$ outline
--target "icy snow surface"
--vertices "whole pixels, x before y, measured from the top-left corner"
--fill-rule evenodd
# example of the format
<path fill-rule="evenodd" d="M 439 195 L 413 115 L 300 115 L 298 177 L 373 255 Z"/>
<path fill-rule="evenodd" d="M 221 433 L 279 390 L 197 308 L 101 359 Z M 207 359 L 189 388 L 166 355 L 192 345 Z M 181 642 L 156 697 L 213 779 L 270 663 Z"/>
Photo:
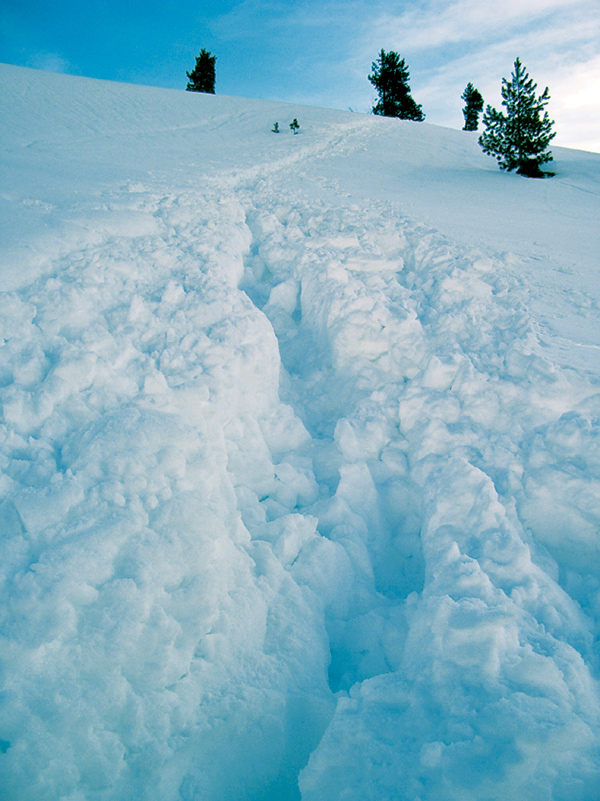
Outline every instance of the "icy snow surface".
<path fill-rule="evenodd" d="M 555 178 L 540 182 L 500 173 L 469 133 L 354 114 L 106 83 L 4 66 L 0 67 L 0 327 L 0 593 L 0 797 L 9 801 L 504 801 L 596 801 L 600 796 L 599 622 L 600 618 L 600 155 L 556 149 Z M 294 116 L 302 125 L 296 137 L 287 126 Z"/>

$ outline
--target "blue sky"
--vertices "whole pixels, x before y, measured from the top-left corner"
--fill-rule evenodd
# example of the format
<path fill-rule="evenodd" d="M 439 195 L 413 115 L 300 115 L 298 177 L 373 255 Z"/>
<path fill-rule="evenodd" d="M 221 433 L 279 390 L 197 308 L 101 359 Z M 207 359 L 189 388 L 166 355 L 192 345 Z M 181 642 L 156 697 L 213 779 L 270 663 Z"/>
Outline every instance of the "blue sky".
<path fill-rule="evenodd" d="M 509 76 L 518 55 L 541 90 L 548 84 L 552 99 L 549 110 L 556 123 L 556 144 L 600 151 L 600 6 L 598 0 L 337 0 L 218 0 L 211 2 L 131 0 L 0 0 L 0 61 L 97 78 L 185 89 L 186 70 L 192 70 L 197 52 L 204 46 L 217 56 L 217 93 L 309 104 L 368 112 L 375 96 L 367 76 L 380 48 L 396 50 L 410 65 L 412 96 L 423 106 L 427 122 L 461 129 L 463 123 L 461 94 L 467 82 L 473 82 L 491 105 L 499 106 L 501 79 Z"/>

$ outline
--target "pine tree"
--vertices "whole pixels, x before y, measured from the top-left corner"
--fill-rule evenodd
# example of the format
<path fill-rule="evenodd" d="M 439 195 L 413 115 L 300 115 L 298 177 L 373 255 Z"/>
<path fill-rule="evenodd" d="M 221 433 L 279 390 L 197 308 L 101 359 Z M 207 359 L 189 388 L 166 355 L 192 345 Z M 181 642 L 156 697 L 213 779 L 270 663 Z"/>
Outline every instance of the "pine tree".
<path fill-rule="evenodd" d="M 556 134 L 552 130 L 553 122 L 549 117 L 545 107 L 549 100 L 548 86 L 540 96 L 536 97 L 537 87 L 517 57 L 515 62 L 511 80 L 503 79 L 502 88 L 502 103 L 506 109 L 506 113 L 500 112 L 488 105 L 484 113 L 483 122 L 486 129 L 478 139 L 483 151 L 497 158 L 500 169 L 510 171 L 516 168 L 518 173 L 530 177 L 540 177 L 553 174 L 539 170 L 541 165 L 552 160 L 552 153 L 547 149 L 550 141 Z"/>
<path fill-rule="evenodd" d="M 373 113 L 379 115 L 417 121 L 423 121 L 425 117 L 421 106 L 415 102 L 410 93 L 409 78 L 409 71 L 404 59 L 400 58 L 394 51 L 386 52 L 382 49 L 376 62 L 372 63 L 372 73 L 367 77 L 379 93 L 379 100 L 373 107 Z"/>
<path fill-rule="evenodd" d="M 468 131 L 477 131 L 479 122 L 479 113 L 483 110 L 484 100 L 479 91 L 469 82 L 460 98 L 466 103 L 462 113 L 465 121 L 463 130 Z"/>
<path fill-rule="evenodd" d="M 187 77 L 190 79 L 186 86 L 186 90 L 206 93 L 215 94 L 215 79 L 216 81 L 215 68 L 216 56 L 211 55 L 211 53 L 203 48 L 200 53 L 196 58 L 196 63 L 192 72 L 186 72 Z"/>

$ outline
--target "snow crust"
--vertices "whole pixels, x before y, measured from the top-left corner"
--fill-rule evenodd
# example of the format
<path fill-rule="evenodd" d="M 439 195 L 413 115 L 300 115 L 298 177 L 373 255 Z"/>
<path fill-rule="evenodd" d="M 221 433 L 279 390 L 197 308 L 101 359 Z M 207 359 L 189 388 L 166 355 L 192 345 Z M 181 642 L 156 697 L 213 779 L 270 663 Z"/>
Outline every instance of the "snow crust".
<path fill-rule="evenodd" d="M 0 65 L 0 308 L 0 688 L 0 795 L 11 801 L 200 801 L 519 801 L 592 801 L 600 796 L 599 609 L 600 605 L 600 156 L 556 148 L 553 180 L 533 181 L 500 173 L 469 133 L 334 111 L 113 84 Z M 302 125 L 298 137 L 287 130 L 293 116 Z"/>

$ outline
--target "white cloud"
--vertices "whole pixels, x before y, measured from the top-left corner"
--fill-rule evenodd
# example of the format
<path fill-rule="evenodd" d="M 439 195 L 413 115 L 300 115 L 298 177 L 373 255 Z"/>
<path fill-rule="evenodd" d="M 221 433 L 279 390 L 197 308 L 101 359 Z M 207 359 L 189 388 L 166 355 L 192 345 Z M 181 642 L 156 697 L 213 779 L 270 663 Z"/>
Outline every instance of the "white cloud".
<path fill-rule="evenodd" d="M 552 111 L 556 124 L 558 144 L 565 140 L 572 147 L 600 152 L 600 54 L 589 61 L 573 65 L 569 68 L 559 70 L 552 76 L 553 96 Z"/>
<path fill-rule="evenodd" d="M 371 25 L 371 38 L 395 38 L 402 44 L 413 50 L 432 48 L 463 42 L 492 40 L 505 36 L 507 31 L 518 26 L 535 26 L 551 24 L 557 15 L 561 17 L 561 30 L 567 20 L 569 28 L 584 18 L 597 21 L 598 16 L 596 0 L 506 0 L 493 3 L 486 3 L 479 0 L 457 0 L 453 3 L 446 0 L 432 0 L 431 2 L 409 8 L 398 15 L 387 12 L 382 13 Z"/>
<path fill-rule="evenodd" d="M 71 66 L 68 61 L 57 53 L 39 52 L 31 55 L 27 60 L 27 66 L 35 69 L 59 73 L 71 73 Z"/>

